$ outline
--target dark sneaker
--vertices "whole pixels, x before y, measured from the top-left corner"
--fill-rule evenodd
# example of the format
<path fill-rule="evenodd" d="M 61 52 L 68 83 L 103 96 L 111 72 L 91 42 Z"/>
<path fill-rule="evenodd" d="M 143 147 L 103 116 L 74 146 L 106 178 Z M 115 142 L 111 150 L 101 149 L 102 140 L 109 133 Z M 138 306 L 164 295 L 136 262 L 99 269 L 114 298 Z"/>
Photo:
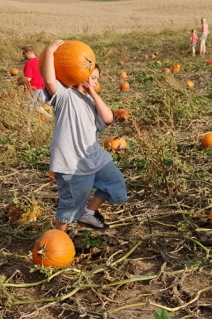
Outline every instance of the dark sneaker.
<path fill-rule="evenodd" d="M 109 228 L 109 226 L 108 225 L 104 223 L 104 219 L 102 215 L 97 211 L 95 211 L 94 215 L 88 214 L 86 214 L 82 215 L 78 221 L 78 224 L 83 227 L 91 228 L 97 230 L 105 230 Z"/>
<path fill-rule="evenodd" d="M 99 217 L 99 221 L 100 219 L 104 224 L 104 218 L 102 214 L 97 210 L 94 212 L 94 214 L 98 219 Z"/>

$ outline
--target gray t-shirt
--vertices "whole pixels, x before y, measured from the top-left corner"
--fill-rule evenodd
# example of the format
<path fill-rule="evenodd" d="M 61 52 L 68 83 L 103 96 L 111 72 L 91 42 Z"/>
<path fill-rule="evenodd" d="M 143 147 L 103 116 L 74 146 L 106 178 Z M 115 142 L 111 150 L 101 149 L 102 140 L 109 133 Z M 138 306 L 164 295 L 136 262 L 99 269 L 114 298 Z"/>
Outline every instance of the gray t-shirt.
<path fill-rule="evenodd" d="M 45 101 L 54 107 L 55 115 L 55 126 L 50 148 L 50 169 L 51 171 L 65 174 L 88 175 L 96 172 L 113 160 L 111 156 L 98 142 L 98 132 L 102 132 L 108 125 L 106 125 L 98 114 L 93 100 L 89 95 L 85 95 L 73 88 L 64 87 L 59 81 L 58 83 L 58 89 L 51 99 L 48 95 L 47 91 L 45 91 Z"/>

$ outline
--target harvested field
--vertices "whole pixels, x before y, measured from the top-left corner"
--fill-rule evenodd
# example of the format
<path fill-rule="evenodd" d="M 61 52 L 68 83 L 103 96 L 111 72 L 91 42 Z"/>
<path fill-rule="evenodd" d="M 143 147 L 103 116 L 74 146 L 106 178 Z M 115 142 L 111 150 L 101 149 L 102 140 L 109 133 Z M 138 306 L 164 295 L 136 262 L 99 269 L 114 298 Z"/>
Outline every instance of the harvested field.
<path fill-rule="evenodd" d="M 185 1 L 163 0 L 158 1 L 152 0 L 147 1 L 135 0 L 106 2 L 73 0 L 63 0 L 59 1 L 49 0 L 35 0 L 31 1 L 23 0 L 12 1 L 8 0 L 2 0 L 0 6 L 0 26 L 1 36 L 4 31 L 9 31 L 13 33 L 25 34 L 45 32 L 55 36 L 64 36 L 72 34 L 79 34 L 83 33 L 90 34 L 102 34 L 106 32 L 116 32 L 121 33 L 158 31 L 167 28 L 186 28 L 190 29 L 199 26 L 200 28 L 200 20 L 202 16 L 206 16 L 210 25 L 212 18 L 209 14 L 212 10 L 212 2 L 206 0 L 196 1 L 189 0 Z"/>

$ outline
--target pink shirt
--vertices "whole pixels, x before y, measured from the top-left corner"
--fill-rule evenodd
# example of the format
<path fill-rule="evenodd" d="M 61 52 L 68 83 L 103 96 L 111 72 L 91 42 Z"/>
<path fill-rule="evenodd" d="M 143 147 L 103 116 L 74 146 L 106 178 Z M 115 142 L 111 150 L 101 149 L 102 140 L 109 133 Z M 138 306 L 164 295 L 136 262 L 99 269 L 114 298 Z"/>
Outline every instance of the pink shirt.
<path fill-rule="evenodd" d="M 198 40 L 198 36 L 195 34 L 191 34 L 190 36 L 190 40 L 193 44 L 194 43 Z"/>
<path fill-rule="evenodd" d="M 36 57 L 31 59 L 25 64 L 24 71 L 24 76 L 28 78 L 31 78 L 30 83 L 33 88 L 33 90 L 44 89 L 44 81 L 39 71 L 38 66 L 38 57 Z"/>
<path fill-rule="evenodd" d="M 209 24 L 205 23 L 202 25 L 202 29 L 201 32 L 204 33 L 209 33 L 208 29 L 208 25 Z"/>

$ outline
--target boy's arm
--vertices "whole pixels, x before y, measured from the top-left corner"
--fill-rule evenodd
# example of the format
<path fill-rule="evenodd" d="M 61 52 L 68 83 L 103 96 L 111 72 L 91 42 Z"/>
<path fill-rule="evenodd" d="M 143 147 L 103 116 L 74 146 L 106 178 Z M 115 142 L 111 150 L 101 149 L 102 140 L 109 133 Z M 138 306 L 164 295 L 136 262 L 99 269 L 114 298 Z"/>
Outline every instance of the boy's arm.
<path fill-rule="evenodd" d="M 65 42 L 62 40 L 54 40 L 56 41 L 52 42 L 46 47 L 45 54 L 44 62 L 42 72 L 43 80 L 44 78 L 45 87 L 48 92 L 50 96 L 53 96 L 57 89 L 58 84 L 57 83 L 55 72 L 54 61 L 54 53 L 60 45 L 61 45 Z"/>
<path fill-rule="evenodd" d="M 114 120 L 114 116 L 112 111 L 103 101 L 99 95 L 95 92 L 94 88 L 89 87 L 89 93 L 93 99 L 98 113 L 101 118 L 105 124 L 111 124 Z"/>

